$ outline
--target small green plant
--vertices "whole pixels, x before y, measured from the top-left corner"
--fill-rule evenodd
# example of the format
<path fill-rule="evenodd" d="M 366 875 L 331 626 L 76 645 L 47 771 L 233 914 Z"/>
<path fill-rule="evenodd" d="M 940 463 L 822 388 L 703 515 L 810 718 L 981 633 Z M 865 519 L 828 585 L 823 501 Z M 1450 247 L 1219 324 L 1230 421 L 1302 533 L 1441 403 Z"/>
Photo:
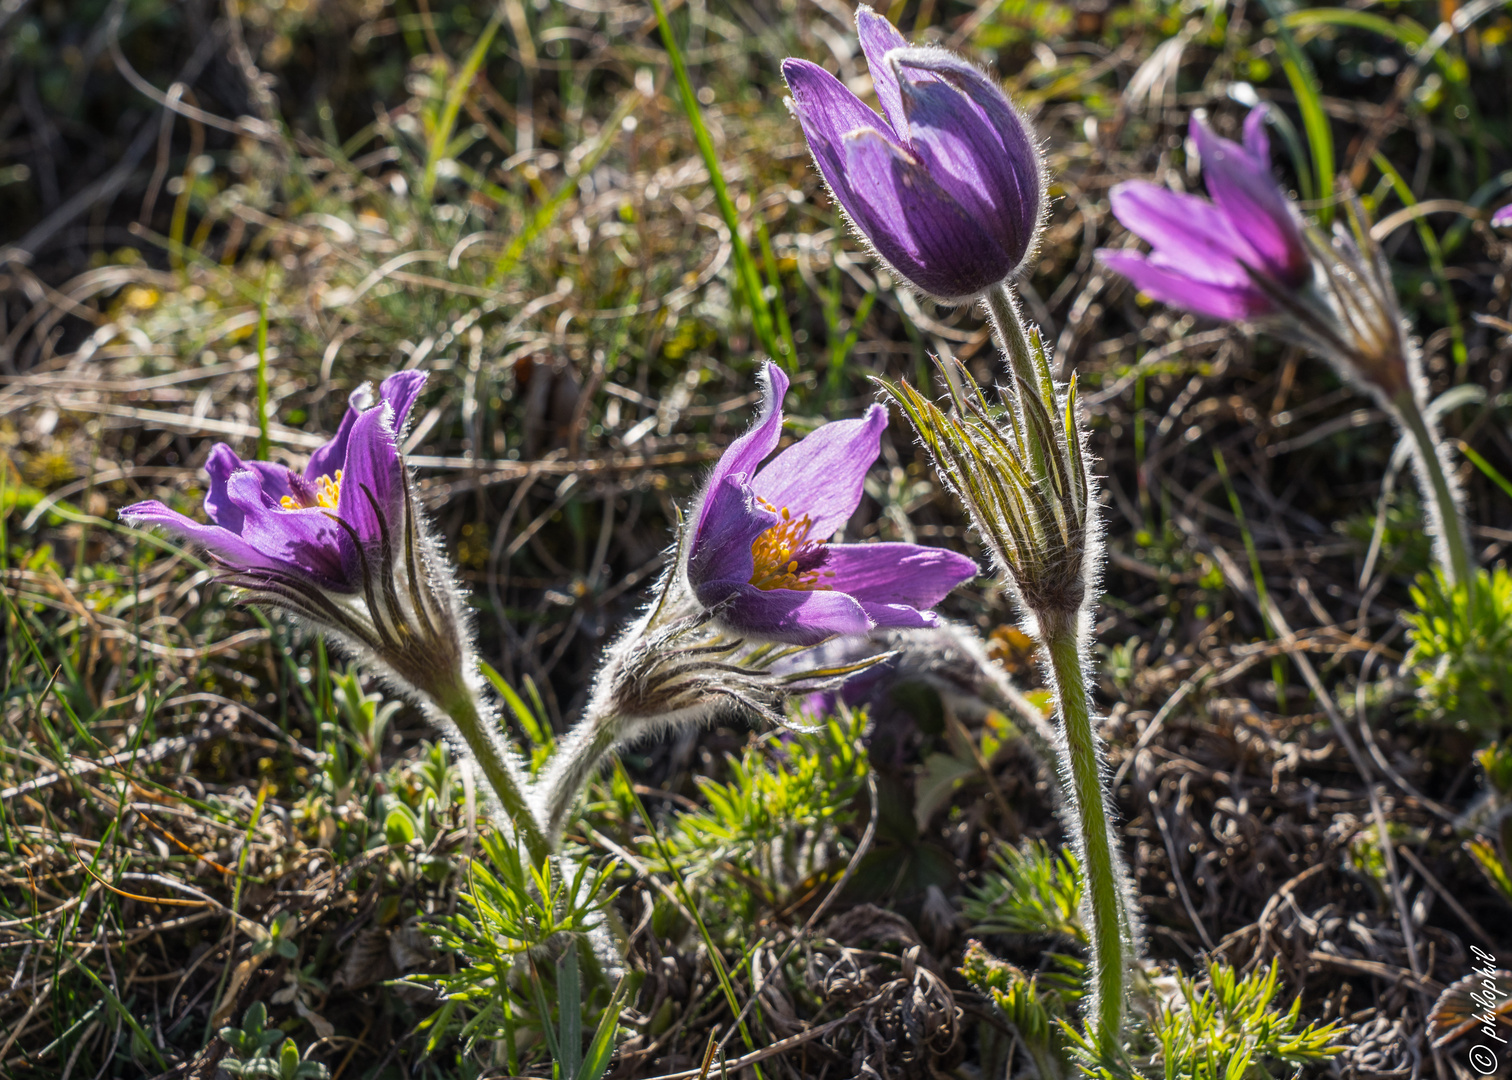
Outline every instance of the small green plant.
<path fill-rule="evenodd" d="M 1170 1080 L 1272 1080 L 1295 1075 L 1298 1067 L 1323 1063 L 1344 1050 L 1336 1043 L 1344 1028 L 1338 1020 L 1322 1026 L 1315 1022 L 1299 1030 L 1301 1002 L 1298 997 L 1284 1013 L 1273 1006 L 1279 990 L 1279 965 L 1274 960 L 1268 968 L 1241 975 L 1223 963 L 1209 963 L 1205 981 L 1178 973 L 1175 992 L 1149 1014 L 1149 1050 L 1126 1064 L 1097 1059 L 1095 1045 L 1066 1027 L 1074 1049 L 1096 1064 L 1083 1065 L 1083 1073 L 1098 1080 L 1128 1080 L 1140 1076 L 1162 1076 Z"/>
<path fill-rule="evenodd" d="M 973 941 L 968 944 L 959 973 L 980 993 L 990 998 L 1014 1028 L 1033 1061 L 1041 1080 L 1062 1080 L 1073 1075 L 1065 1026 L 1083 996 L 1082 989 L 1086 974 L 1084 961 L 1060 954 L 1048 954 L 1049 968 L 1032 974 L 994 956 L 979 942 Z"/>
<path fill-rule="evenodd" d="M 217 1033 L 230 1049 L 219 1066 L 232 1076 L 273 1080 L 327 1080 L 330 1074 L 325 1065 L 305 1058 L 292 1038 L 286 1038 L 278 1027 L 268 1028 L 266 1007 L 259 1001 L 248 1008 L 239 1027 L 226 1026 Z"/>
<path fill-rule="evenodd" d="M 347 730 L 342 733 L 346 741 L 360 756 L 375 774 L 382 770 L 381 754 L 389 722 L 402 706 L 402 701 L 388 700 L 380 693 L 368 693 L 363 690 L 359 671 L 353 666 L 343 674 L 332 673 L 331 678 L 336 706 L 347 724 Z"/>
<path fill-rule="evenodd" d="M 1512 705 L 1512 575 L 1503 567 L 1490 573 L 1480 570 L 1474 604 L 1466 586 L 1448 587 L 1441 573 L 1421 576 L 1412 591 L 1415 609 L 1404 612 L 1410 646 L 1404 662 L 1417 683 L 1417 717 L 1424 722 L 1450 724 L 1467 731 L 1494 735 L 1505 729 L 1508 710 Z"/>
<path fill-rule="evenodd" d="M 1484 837 L 1478 836 L 1466 842 L 1465 848 L 1492 887 L 1507 903 L 1512 903 L 1512 869 L 1505 854 L 1505 843 L 1499 845 Z"/>
<path fill-rule="evenodd" d="M 220 1030 L 219 1036 L 230 1048 L 229 1056 L 244 1060 L 249 1060 L 266 1056 L 273 1045 L 278 1043 L 283 1033 L 278 1029 L 267 1030 L 267 1013 L 263 1002 L 255 1002 L 246 1010 L 240 1027 L 227 1026 Z M 229 1071 L 234 1071 L 231 1066 L 222 1064 Z"/>
<path fill-rule="evenodd" d="M 458 798 L 457 767 L 450 762 L 446 744 L 438 743 L 427 748 L 423 756 L 400 774 L 404 781 L 396 785 L 396 793 L 382 796 L 379 801 L 384 838 L 392 848 L 413 850 L 415 870 L 434 882 L 443 881 L 452 870 L 452 859 L 437 851 L 438 841 L 450 824 L 455 825 L 454 812 Z"/>
<path fill-rule="evenodd" d="M 1486 786 L 1496 799 L 1503 804 L 1512 799 L 1512 738 L 1493 743 L 1476 753 L 1476 760 L 1482 767 Z"/>
<path fill-rule="evenodd" d="M 556 856 L 559 866 L 534 867 L 509 840 L 489 831 L 480 838 L 481 856 L 468 860 L 462 873 L 459 911 L 429 924 L 439 946 L 464 961 L 454 973 L 414 976 L 411 981 L 432 987 L 442 999 L 442 1007 L 423 1025 L 431 1030 L 429 1045 L 433 1050 L 447 1037 L 458 1037 L 469 1047 L 492 1042 L 497 1063 L 517 1075 L 537 1060 L 543 1044 L 557 1066 L 557 1079 L 596 1080 L 609 1065 L 625 985 L 608 995 L 587 940 L 607 900 L 601 893 L 612 868 L 594 869 L 585 861 Z M 581 1040 L 586 1018 L 596 1031 L 586 1054 Z M 589 975 L 585 992 L 584 968 Z"/>
<path fill-rule="evenodd" d="M 984 874 L 983 884 L 965 901 L 964 910 L 976 934 L 1052 935 L 1086 946 L 1087 938 L 1079 915 L 1082 896 L 1081 873 L 1074 854 L 1069 848 L 1054 855 L 1043 841 L 1033 840 L 1016 847 L 1000 847 L 992 856 L 997 868 Z"/>
<path fill-rule="evenodd" d="M 840 830 L 855 817 L 857 796 L 863 792 L 870 763 L 859 741 L 867 720 L 864 711 L 847 711 L 829 720 L 814 735 L 787 735 L 747 748 L 739 758 L 728 758 L 729 780 L 696 779 L 707 805 L 676 817 L 663 838 L 668 855 L 700 900 L 701 913 L 711 930 L 721 929 L 731 937 L 741 937 L 763 914 L 786 906 L 796 893 L 803 894 L 843 869 L 846 854 Z"/>
<path fill-rule="evenodd" d="M 1512 903 L 1512 861 L 1507 856 L 1512 850 L 1512 813 L 1507 812 L 1512 800 L 1512 738 L 1491 744 L 1476 753 L 1476 758 L 1482 769 L 1487 796 L 1470 816 L 1472 826 L 1478 834 L 1465 842 L 1465 849 L 1494 890 L 1507 902 Z"/>
<path fill-rule="evenodd" d="M 282 912 L 275 917 L 264 932 L 264 936 L 258 938 L 250 945 L 253 958 L 271 958 L 292 959 L 297 956 L 299 947 L 296 935 L 299 927 L 298 920 L 292 913 Z"/>

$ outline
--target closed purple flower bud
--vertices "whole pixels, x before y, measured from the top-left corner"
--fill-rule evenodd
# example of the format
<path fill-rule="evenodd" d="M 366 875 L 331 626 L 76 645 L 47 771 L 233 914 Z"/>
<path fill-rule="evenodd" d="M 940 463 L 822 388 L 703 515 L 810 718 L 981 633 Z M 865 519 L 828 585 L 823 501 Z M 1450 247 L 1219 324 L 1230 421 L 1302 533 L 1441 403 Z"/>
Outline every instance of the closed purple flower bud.
<path fill-rule="evenodd" d="M 1217 136 L 1201 119 L 1193 118 L 1190 131 L 1200 155 L 1210 199 L 1179 193 L 1145 181 L 1129 181 L 1114 186 L 1111 195 L 1113 214 L 1128 229 L 1152 245 L 1150 254 L 1101 248 L 1097 258 L 1153 298 L 1181 309 L 1224 320 L 1246 320 L 1277 313 L 1276 293 L 1305 290 L 1313 281 L 1313 269 L 1298 213 L 1271 175 L 1264 106 L 1252 110 L 1244 123 L 1244 145 Z"/>
<path fill-rule="evenodd" d="M 857 15 L 858 33 L 885 117 L 874 112 L 825 69 L 802 59 L 787 58 L 781 68 L 793 96 L 791 101 L 823 179 L 855 228 L 889 266 L 921 291 L 945 302 L 967 302 L 1014 275 L 1032 252 L 1046 206 L 1043 164 L 1028 124 L 996 82 L 963 58 L 938 47 L 913 48 L 885 18 L 863 5 Z"/>
<path fill-rule="evenodd" d="M 246 601 L 278 608 L 340 636 L 355 652 L 375 658 L 407 684 L 433 693 L 452 689 L 440 683 L 462 677 L 466 649 L 460 610 L 444 573 L 434 572 L 433 544 L 420 525 L 398 446 L 399 434 L 427 376 L 408 370 L 386 378 L 376 397 L 367 384 L 354 391 L 335 437 L 314 452 L 302 472 L 263 461 L 244 461 L 226 444 L 214 446 L 205 467 L 211 481 L 204 504 L 209 523 L 198 522 L 154 500 L 122 508 L 121 517 L 133 526 L 160 527 L 206 549 L 226 570 L 225 580 L 245 590 Z"/>
<path fill-rule="evenodd" d="M 880 436 L 888 421 L 885 408 L 874 404 L 862 418 L 828 422 L 763 465 L 779 443 L 782 424 L 781 402 L 789 382 L 781 369 L 769 363 L 765 369 L 763 406 L 752 428 L 732 443 L 716 465 L 693 519 L 681 570 L 691 594 L 722 628 L 740 637 L 810 646 L 832 635 L 864 634 L 876 627 L 933 626 L 938 619 L 929 609 L 960 583 L 976 575 L 977 567 L 970 559 L 950 551 L 904 543 L 842 544 L 829 542 L 860 504 L 866 474 L 880 453 Z"/>

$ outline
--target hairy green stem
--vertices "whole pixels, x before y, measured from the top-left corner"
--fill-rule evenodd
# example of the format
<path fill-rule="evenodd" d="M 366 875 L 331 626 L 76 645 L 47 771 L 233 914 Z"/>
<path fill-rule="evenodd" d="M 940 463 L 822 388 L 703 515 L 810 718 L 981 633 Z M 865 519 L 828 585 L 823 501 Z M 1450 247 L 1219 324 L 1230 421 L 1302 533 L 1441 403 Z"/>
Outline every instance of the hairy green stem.
<path fill-rule="evenodd" d="M 1016 299 L 1008 285 L 1004 283 L 990 288 L 984 296 L 989 315 L 1009 364 L 1011 374 L 1014 378 L 1013 395 L 1017 395 L 1017 379 L 1023 379 L 1032 386 L 1036 384 L 1035 368 L 1027 333 Z"/>
<path fill-rule="evenodd" d="M 436 703 L 457 728 L 505 811 L 509 816 L 535 864 L 543 865 L 552 850 L 532 808 L 495 732 L 491 731 L 483 713 L 479 710 L 475 693 L 469 688 L 459 686 L 443 700 L 437 699 Z"/>
<path fill-rule="evenodd" d="M 1437 514 L 1432 516 L 1442 535 L 1436 538 L 1447 551 L 1448 563 L 1441 568 L 1451 588 L 1463 584 L 1473 606 L 1475 579 L 1462 512 L 1443 467 L 1439 443 L 1411 391 L 1407 389 L 1396 397 L 1394 404 L 1404 426 L 1414 442 L 1418 464 L 1431 489 L 1429 493 L 1436 504 Z"/>
<path fill-rule="evenodd" d="M 1127 927 L 1122 889 L 1111 838 L 1111 823 L 1102 780 L 1102 756 L 1090 713 L 1079 638 L 1073 617 L 1060 627 L 1047 627 L 1044 642 L 1049 656 L 1061 713 L 1063 764 L 1074 800 L 1086 889 L 1094 991 L 1088 1017 L 1097 1046 L 1104 1058 L 1116 1058 L 1120 1052 L 1122 1023 L 1125 1004 L 1125 934 Z"/>
<path fill-rule="evenodd" d="M 612 751 L 621 732 L 616 717 L 601 714 L 584 717 L 579 723 L 581 734 L 569 734 L 558 747 L 542 783 L 544 790 L 542 800 L 545 835 L 553 846 L 558 845 L 569 816 L 587 783 L 596 775 L 606 756 Z"/>

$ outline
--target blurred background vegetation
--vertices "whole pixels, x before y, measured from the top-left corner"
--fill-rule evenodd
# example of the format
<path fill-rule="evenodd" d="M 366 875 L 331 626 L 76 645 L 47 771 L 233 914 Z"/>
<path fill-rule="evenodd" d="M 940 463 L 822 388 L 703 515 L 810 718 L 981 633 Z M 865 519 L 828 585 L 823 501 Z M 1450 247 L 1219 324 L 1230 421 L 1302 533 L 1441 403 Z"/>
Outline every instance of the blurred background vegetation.
<path fill-rule="evenodd" d="M 297 629 L 230 604 L 198 557 L 116 523 L 115 508 L 151 496 L 196 514 L 213 442 L 294 462 L 335 427 L 352 387 L 405 366 L 433 372 L 406 444 L 424 496 L 472 590 L 484 655 L 511 688 L 506 717 L 520 740 L 543 747 L 580 709 L 596 656 L 663 567 L 676 507 L 750 415 L 757 361 L 772 354 L 792 372 L 791 433 L 864 408 L 878 372 L 929 385 L 929 354 L 954 354 L 986 385 L 998 369 L 980 314 L 921 302 L 878 270 L 840 223 L 783 103 L 780 59 L 803 55 L 868 88 L 847 5 L 834 0 L 683 0 L 667 6 L 581 0 L 0 0 L 0 494 L 5 640 L 0 767 L 0 1071 L 17 1076 L 202 1075 L 245 1059 L 286 1076 L 537 1075 L 594 1032 L 613 986 L 564 960 L 547 911 L 503 912 L 511 870 L 476 827 L 476 792 L 414 712 L 386 703 Z M 1119 811 L 1156 959 L 1197 978 L 1206 952 L 1263 977 L 1273 959 L 1308 1020 L 1347 1022 L 1346 1052 L 1319 1069 L 1364 1078 L 1464 1067 L 1432 1045 L 1427 1007 L 1470 968 L 1468 946 L 1511 951 L 1504 809 L 1511 788 L 1505 624 L 1490 620 L 1474 643 L 1435 644 L 1432 595 L 1411 592 L 1428 547 L 1383 415 L 1298 351 L 1155 307 L 1092 263 L 1097 245 L 1123 242 L 1106 191 L 1132 175 L 1195 186 L 1185 125 L 1199 107 L 1229 134 L 1257 98 L 1285 116 L 1277 167 L 1305 200 L 1342 175 L 1373 212 L 1438 395 L 1483 386 L 1444 400 L 1483 563 L 1497 567 L 1512 536 L 1508 386 L 1512 248 L 1485 220 L 1512 186 L 1512 16 L 1502 4 L 983 0 L 900 0 L 885 12 L 913 38 L 962 49 L 992 69 L 1037 124 L 1053 175 L 1051 223 L 1023 296 L 1086 398 L 1107 495 L 1110 563 L 1098 632 Z M 597 788 L 573 835 L 622 924 L 637 981 L 621 1012 L 616 1077 L 693 1070 L 760 985 L 730 1058 L 804 1036 L 758 1067 L 782 1075 L 983 1076 L 1021 1068 L 972 939 L 1030 970 L 1077 939 L 1054 899 L 1058 830 L 1044 773 L 1004 717 L 901 684 L 819 736 L 774 738 L 738 723 L 639 750 Z M 850 535 L 980 549 L 896 422 Z M 946 603 L 1031 693 L 1037 676 L 1005 595 L 984 577 Z M 1287 655 L 1308 652 L 1370 751 L 1368 776 L 1351 764 Z M 1410 630 L 1431 675 L 1411 673 L 1404 609 L 1422 615 Z M 1254 600 L 1274 597 L 1295 632 L 1278 635 Z M 668 39 L 686 62 L 690 102 L 673 76 Z M 1391 821 L 1384 839 L 1369 818 L 1372 791 Z M 527 977 L 491 952 L 514 941 Z M 806 924 L 851 867 L 819 926 Z M 1039 915 L 1003 910 L 1022 891 Z M 1475 654 L 1471 675 L 1439 658 Z"/>

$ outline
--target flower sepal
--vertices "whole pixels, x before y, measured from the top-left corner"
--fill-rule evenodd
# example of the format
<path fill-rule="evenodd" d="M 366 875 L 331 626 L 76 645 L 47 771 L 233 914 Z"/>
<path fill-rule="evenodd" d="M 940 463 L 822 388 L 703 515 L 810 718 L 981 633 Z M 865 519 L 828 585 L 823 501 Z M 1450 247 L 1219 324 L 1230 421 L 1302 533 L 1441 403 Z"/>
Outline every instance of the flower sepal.
<path fill-rule="evenodd" d="M 1035 381 L 1018 376 L 1004 392 L 1006 406 L 993 407 L 959 360 L 936 360 L 952 404 L 949 414 L 906 382 L 877 378 L 873 380 L 904 413 L 937 463 L 943 480 L 954 491 L 1026 609 L 1043 622 L 1076 619 L 1089 593 L 1089 573 L 1095 572 L 1098 535 L 1092 508 L 1095 494 L 1086 461 L 1085 437 L 1077 422 L 1076 378 L 1058 393 L 1037 329 L 1027 333 Z"/>

